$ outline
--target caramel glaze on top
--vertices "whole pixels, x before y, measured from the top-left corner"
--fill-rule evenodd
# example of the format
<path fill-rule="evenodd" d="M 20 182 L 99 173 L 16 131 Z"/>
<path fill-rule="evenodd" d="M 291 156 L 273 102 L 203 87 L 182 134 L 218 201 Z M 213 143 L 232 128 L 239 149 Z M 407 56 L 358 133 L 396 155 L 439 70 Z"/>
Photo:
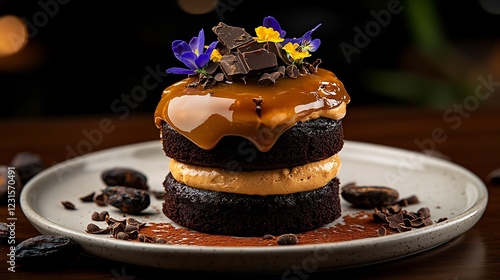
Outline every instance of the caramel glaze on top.
<path fill-rule="evenodd" d="M 290 78 L 278 79 L 274 85 L 268 86 L 259 86 L 256 81 L 239 81 L 231 83 L 220 83 L 213 87 L 204 89 L 200 86 L 187 86 L 197 81 L 197 77 L 188 77 L 168 87 L 164 90 L 154 116 L 155 125 L 160 128 L 164 120 L 180 133 L 202 148 L 207 150 L 215 147 L 221 138 L 230 135 L 243 137 L 253 142 L 260 151 L 264 152 L 269 150 L 281 134 L 298 122 L 318 117 L 332 117 L 331 111 L 343 104 L 350 103 L 350 97 L 346 91 L 342 82 L 330 71 L 319 68 L 316 73 L 300 76 L 295 79 Z"/>

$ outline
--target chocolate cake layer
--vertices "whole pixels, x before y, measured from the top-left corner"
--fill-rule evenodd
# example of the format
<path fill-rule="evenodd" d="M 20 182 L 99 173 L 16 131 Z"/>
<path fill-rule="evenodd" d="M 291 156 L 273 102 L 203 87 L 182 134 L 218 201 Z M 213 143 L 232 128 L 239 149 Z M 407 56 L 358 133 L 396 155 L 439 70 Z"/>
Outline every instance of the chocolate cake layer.
<path fill-rule="evenodd" d="M 344 144 L 342 120 L 333 120 L 325 118 L 319 118 L 305 122 L 300 122 L 288 130 L 284 132 L 271 149 L 266 152 L 259 151 L 252 142 L 241 137 L 233 136 L 227 136 L 221 139 L 215 148 L 208 150 L 202 149 L 176 131 L 165 121 L 162 125 L 162 138 L 163 148 L 166 155 L 179 161 L 196 165 L 222 168 L 236 171 L 277 169 L 288 168 L 327 158 L 339 152 Z"/>
<path fill-rule="evenodd" d="M 287 233 L 299 233 L 317 228 L 334 221 L 341 216 L 341 210 L 338 178 L 333 179 L 325 186 L 312 191 L 283 195 L 271 195 L 267 196 L 247 195 L 210 191 L 192 188 L 176 181 L 169 173 L 164 182 L 164 187 L 166 192 L 162 210 L 167 217 L 180 225 L 197 231 L 215 234 L 241 236 L 262 236 L 266 234 L 277 235 Z"/>

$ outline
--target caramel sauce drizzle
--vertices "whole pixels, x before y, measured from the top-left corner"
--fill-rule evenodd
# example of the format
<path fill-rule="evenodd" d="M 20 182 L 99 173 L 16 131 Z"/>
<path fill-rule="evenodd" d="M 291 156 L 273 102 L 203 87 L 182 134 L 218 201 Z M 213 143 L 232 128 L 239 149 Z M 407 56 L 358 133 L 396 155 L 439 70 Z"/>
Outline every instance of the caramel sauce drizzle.
<path fill-rule="evenodd" d="M 231 135 L 244 137 L 253 142 L 258 149 L 263 152 L 268 151 L 282 134 L 297 122 L 320 116 L 328 117 L 328 111 L 334 109 L 343 103 L 348 104 L 350 100 L 350 96 L 346 91 L 343 84 L 334 73 L 320 68 L 316 73 L 300 76 L 296 79 L 287 78 L 278 80 L 275 85 L 261 87 L 254 81 L 240 81 L 229 84 L 221 83 L 211 88 L 204 89 L 199 86 L 193 87 L 187 86 L 197 81 L 197 77 L 188 77 L 166 88 L 163 92 L 154 114 L 155 125 L 160 128 L 163 121 L 167 122 L 177 131 L 203 149 L 213 149 L 222 137 Z"/>

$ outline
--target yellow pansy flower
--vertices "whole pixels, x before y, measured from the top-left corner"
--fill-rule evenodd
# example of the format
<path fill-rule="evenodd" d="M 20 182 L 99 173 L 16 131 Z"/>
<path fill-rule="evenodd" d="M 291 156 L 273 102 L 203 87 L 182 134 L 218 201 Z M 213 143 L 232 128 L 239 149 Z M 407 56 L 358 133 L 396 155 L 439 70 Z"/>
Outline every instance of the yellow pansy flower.
<path fill-rule="evenodd" d="M 271 42 L 282 42 L 285 40 L 282 38 L 280 38 L 280 33 L 272 28 L 268 28 L 263 26 L 258 26 L 255 30 L 257 37 L 253 37 L 258 43 Z"/>
<path fill-rule="evenodd" d="M 221 59 L 222 55 L 220 53 L 217 49 L 214 49 L 211 54 L 210 56 L 210 60 L 214 61 L 212 62 L 217 62 Z"/>
<path fill-rule="evenodd" d="M 301 51 L 301 49 L 298 43 L 293 43 L 293 44 L 290 42 L 283 46 L 283 48 L 287 53 L 295 62 L 299 62 L 300 63 L 304 58 L 312 56 L 311 55 L 307 50 L 305 51 Z"/>

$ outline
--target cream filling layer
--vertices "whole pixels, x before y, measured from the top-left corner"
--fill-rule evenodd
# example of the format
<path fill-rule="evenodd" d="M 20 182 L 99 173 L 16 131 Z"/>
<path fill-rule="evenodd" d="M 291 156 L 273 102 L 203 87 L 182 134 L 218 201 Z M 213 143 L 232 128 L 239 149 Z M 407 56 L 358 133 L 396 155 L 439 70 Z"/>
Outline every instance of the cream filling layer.
<path fill-rule="evenodd" d="M 341 162 L 338 155 L 334 155 L 326 159 L 291 168 L 257 171 L 231 171 L 219 168 L 203 167 L 184 163 L 171 159 L 169 165 L 170 171 L 172 175 L 177 181 L 190 187 L 207 190 L 240 194 L 255 195 L 275 195 L 288 194 L 312 190 L 320 188 L 324 186 L 338 174 L 341 166 Z"/>

